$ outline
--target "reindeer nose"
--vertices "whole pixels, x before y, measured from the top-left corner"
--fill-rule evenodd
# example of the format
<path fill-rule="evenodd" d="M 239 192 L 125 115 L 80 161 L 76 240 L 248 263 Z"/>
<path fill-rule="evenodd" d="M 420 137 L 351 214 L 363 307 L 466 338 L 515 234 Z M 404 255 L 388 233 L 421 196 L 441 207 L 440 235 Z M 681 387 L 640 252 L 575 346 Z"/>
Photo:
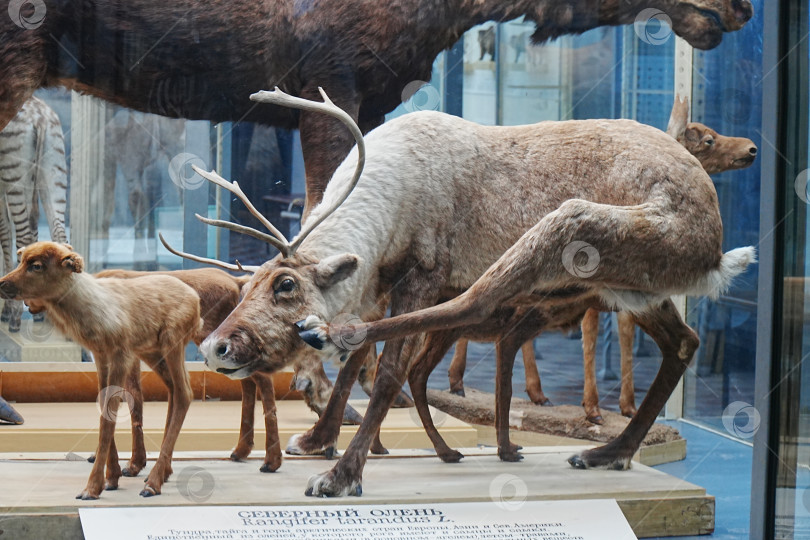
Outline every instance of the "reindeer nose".
<path fill-rule="evenodd" d="M 758 151 L 757 147 L 753 146 L 754 147 L 749 148 L 749 154 L 752 156 L 756 156 L 758 152 Z"/>
<path fill-rule="evenodd" d="M 0 281 L 0 296 L 4 299 L 12 299 L 16 297 L 19 292 L 16 286 L 12 283 L 8 281 Z"/>
<path fill-rule="evenodd" d="M 752 3 L 748 0 L 733 0 L 732 5 L 735 17 L 739 23 L 744 24 L 753 17 L 754 11 Z"/>

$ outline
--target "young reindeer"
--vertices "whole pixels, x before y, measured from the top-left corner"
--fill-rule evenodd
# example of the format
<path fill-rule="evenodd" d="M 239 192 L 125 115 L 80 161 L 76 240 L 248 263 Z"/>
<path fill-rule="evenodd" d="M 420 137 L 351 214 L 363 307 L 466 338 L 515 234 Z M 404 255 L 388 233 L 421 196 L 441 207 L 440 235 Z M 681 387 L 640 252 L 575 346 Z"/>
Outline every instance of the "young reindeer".
<path fill-rule="evenodd" d="M 237 277 L 212 267 L 164 272 L 144 272 L 115 269 L 105 270 L 95 274 L 99 278 L 131 279 L 154 275 L 166 275 L 178 279 L 193 289 L 200 298 L 200 312 L 203 323 L 201 328 L 192 341 L 198 345 L 217 327 L 238 304 L 241 288 L 250 278 L 243 276 Z M 261 372 L 256 372 L 249 377 L 241 380 L 242 390 L 242 405 L 239 440 L 230 458 L 235 461 L 241 461 L 248 457 L 254 445 L 254 413 L 257 388 L 263 405 L 266 434 L 264 463 L 260 468 L 260 472 L 274 472 L 280 467 L 282 460 L 278 431 L 273 381 L 272 376 Z M 124 476 L 135 476 L 146 466 L 146 455 L 143 437 L 143 398 L 141 390 L 139 364 L 137 363 L 127 379 L 126 389 L 133 395 L 132 418 L 132 457 L 128 466 L 123 471 Z"/>
<path fill-rule="evenodd" d="M 193 289 L 175 278 L 163 274 L 130 279 L 98 278 L 83 272 L 83 260 L 69 245 L 50 242 L 38 242 L 21 249 L 18 267 L 0 280 L 0 298 L 34 301 L 46 309 L 54 326 L 68 337 L 93 352 L 97 369 L 102 410 L 96 459 L 86 487 L 76 498 L 97 499 L 103 489 L 115 490 L 122 475 L 114 439 L 117 411 L 122 398 L 122 389 L 128 376 L 142 359 L 160 376 L 169 389 L 169 403 L 166 427 L 159 457 L 139 495 L 147 497 L 160 494 L 162 485 L 172 473 L 171 462 L 173 450 L 192 397 L 189 379 L 184 360 L 185 344 L 199 334 L 201 326 L 199 298 Z"/>
<path fill-rule="evenodd" d="M 750 139 L 722 136 L 702 123 L 688 123 L 689 109 L 688 100 L 676 96 L 666 132 L 678 141 L 698 159 L 709 175 L 731 170 L 746 168 L 754 162 L 757 154 L 757 147 Z M 599 400 L 595 371 L 595 355 L 598 332 L 598 310 L 588 310 L 581 322 L 585 380 L 583 398 L 583 405 L 588 421 L 601 425 L 603 421 L 598 405 Z M 636 413 L 633 380 L 633 336 L 635 325 L 629 313 L 619 312 L 617 316 L 621 356 L 621 368 L 622 376 L 620 400 L 620 412 L 630 418 Z M 542 405 L 550 405 L 548 398 L 544 395 L 536 363 L 533 345 L 531 339 L 521 347 L 525 371 L 526 390 L 533 402 Z M 466 365 L 467 340 L 459 340 L 448 372 L 451 392 L 464 396 L 463 377 Z"/>
<path fill-rule="evenodd" d="M 486 296 L 494 310 L 503 294 L 519 294 L 529 277 L 546 296 L 572 297 L 569 301 L 604 298 L 609 307 L 629 303 L 643 326 L 666 349 L 661 371 L 639 412 L 618 440 L 578 457 L 585 466 L 626 467 L 689 360 L 696 338 L 664 298 L 683 291 L 712 292 L 738 272 L 752 255 L 748 251 L 724 257 L 721 250 L 722 226 L 713 184 L 696 159 L 663 131 L 628 120 L 596 120 L 541 123 L 527 126 L 485 127 L 442 113 L 422 112 L 403 116 L 374 130 L 364 142 L 358 129 L 352 129 L 359 144 L 333 175 L 323 201 L 308 217 L 299 236 L 290 243 L 267 221 L 271 235 L 238 225 L 204 220 L 265 239 L 283 252 L 278 257 L 263 264 L 243 290 L 243 301 L 200 346 L 209 368 L 237 379 L 261 369 L 275 372 L 303 352 L 295 323 L 312 314 L 327 322 L 349 312 L 366 319 L 381 317 L 380 298 L 389 297 L 392 317 L 430 307 L 447 297 L 471 286 L 533 226 L 534 251 L 514 258 L 513 273 L 488 281 L 512 284 Z M 385 343 L 368 411 L 355 437 L 333 470 L 311 480 L 307 493 L 315 496 L 359 494 L 362 472 L 370 445 L 423 340 L 418 336 L 391 339 Z M 298 452 L 313 452 L 333 444 L 339 431 L 339 415 L 361 363 L 357 349 L 349 356 L 337 380 L 328 409 L 313 429 L 290 443 Z M 561 265 L 563 251 L 575 241 L 591 243 L 601 253 L 601 264 L 589 280 L 574 276 Z M 343 112 L 332 105 L 293 98 L 277 91 L 254 94 L 253 99 L 329 113 L 353 125 Z M 491 309 L 480 311 L 478 303 L 454 316 L 460 324 L 485 323 Z M 212 173 L 201 172 L 209 180 L 244 197 L 239 187 Z M 372 340 L 346 341 L 345 350 L 369 344 Z"/>

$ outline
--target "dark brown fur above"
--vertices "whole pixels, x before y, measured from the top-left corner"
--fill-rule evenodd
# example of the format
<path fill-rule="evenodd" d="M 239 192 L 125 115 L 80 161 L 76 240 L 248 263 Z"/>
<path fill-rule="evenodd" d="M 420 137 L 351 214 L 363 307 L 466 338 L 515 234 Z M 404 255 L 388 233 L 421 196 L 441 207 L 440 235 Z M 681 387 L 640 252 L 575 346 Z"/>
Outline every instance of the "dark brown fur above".
<path fill-rule="evenodd" d="M 674 31 L 698 48 L 712 48 L 721 42 L 723 32 L 737 30 L 754 14 L 749 0 L 406 0 L 389 2 L 358 0 L 223 0 L 159 2 L 155 0 L 45 0 L 44 20 L 26 29 L 9 17 L 0 17 L 0 129 L 5 126 L 35 89 L 45 86 L 65 86 L 133 109 L 173 117 L 215 121 L 253 121 L 281 127 L 300 127 L 307 170 L 308 210 L 317 202 L 332 173 L 351 148 L 352 138 L 334 119 L 248 101 L 251 93 L 277 85 L 291 95 L 317 99 L 317 86 L 323 86 L 337 105 L 354 115 L 364 133 L 376 126 L 401 102 L 404 87 L 415 80 L 429 80 L 434 57 L 457 41 L 466 30 L 488 20 L 507 21 L 524 15 L 538 25 L 533 37 L 538 43 L 565 34 L 582 32 L 600 26 L 632 23 L 644 8 L 658 8 L 672 19 Z"/>

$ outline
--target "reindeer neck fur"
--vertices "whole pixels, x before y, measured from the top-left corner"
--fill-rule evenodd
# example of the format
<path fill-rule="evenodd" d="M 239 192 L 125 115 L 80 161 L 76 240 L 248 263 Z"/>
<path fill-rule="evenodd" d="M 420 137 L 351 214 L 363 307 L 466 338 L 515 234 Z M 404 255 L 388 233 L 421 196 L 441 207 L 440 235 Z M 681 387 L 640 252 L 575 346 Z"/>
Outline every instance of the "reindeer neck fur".
<path fill-rule="evenodd" d="M 59 298 L 46 301 L 48 315 L 56 327 L 64 334 L 90 349 L 99 335 L 116 335 L 119 327 L 126 324 L 126 315 L 120 305 L 115 294 L 103 285 L 101 281 L 86 273 L 72 273 L 70 277 L 71 282 L 65 294 Z"/>

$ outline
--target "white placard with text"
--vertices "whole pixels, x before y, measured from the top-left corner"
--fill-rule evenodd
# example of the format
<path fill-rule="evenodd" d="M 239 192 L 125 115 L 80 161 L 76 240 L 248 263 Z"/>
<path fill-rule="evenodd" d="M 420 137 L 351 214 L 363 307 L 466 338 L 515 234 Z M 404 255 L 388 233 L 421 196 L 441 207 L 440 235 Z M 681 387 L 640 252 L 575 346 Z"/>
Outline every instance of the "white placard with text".
<path fill-rule="evenodd" d="M 252 540 L 335 539 L 347 540 L 376 538 L 396 540 L 425 540 L 439 538 L 443 540 L 486 540 L 509 539 L 556 540 L 637 540 L 615 500 L 579 500 L 575 501 L 545 501 L 414 504 L 293 506 L 195 506 L 171 507 L 79 508 L 82 527 L 86 540 Z"/>

